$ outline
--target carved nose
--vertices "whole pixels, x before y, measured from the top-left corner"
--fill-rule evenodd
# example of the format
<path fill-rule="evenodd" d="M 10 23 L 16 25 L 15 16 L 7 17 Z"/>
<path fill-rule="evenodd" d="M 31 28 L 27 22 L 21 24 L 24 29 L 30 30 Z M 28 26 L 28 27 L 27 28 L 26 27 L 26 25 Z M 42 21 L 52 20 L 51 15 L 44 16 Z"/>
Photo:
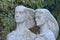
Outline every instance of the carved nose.
<path fill-rule="evenodd" d="M 19 17 L 19 16 L 18 12 L 16 15 L 15 13 L 15 17 Z"/>

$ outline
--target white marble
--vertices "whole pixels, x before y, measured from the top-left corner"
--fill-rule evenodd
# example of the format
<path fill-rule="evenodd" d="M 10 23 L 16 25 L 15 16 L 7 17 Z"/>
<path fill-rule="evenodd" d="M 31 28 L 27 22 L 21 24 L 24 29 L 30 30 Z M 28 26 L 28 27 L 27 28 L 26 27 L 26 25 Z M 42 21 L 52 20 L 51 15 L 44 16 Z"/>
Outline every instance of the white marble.
<path fill-rule="evenodd" d="M 30 8 L 27 8 L 23 6 L 17 6 L 15 10 L 15 20 L 17 24 L 17 28 L 13 31 L 7 35 L 7 40 L 33 40 L 36 36 L 37 35 L 33 33 L 28 29 L 34 26 L 35 25 L 34 18 L 34 10 Z"/>
<path fill-rule="evenodd" d="M 35 18 L 37 25 L 38 26 L 42 29 L 40 29 L 40 33 L 47 32 L 45 31 L 51 30 L 54 34 L 56 40 L 57 36 L 58 38 L 59 28 L 58 24 L 56 20 L 49 11 L 50 10 L 44 9 L 36 9 L 35 12 L 35 16 L 36 20 Z"/>
<path fill-rule="evenodd" d="M 47 9 L 38 9 L 34 10 L 30 8 L 28 8 L 24 6 L 20 5 L 21 6 L 17 6 L 15 9 L 15 20 L 17 24 L 16 29 L 11 32 L 12 33 L 7 34 L 7 40 L 56 40 L 56 39 L 58 35 L 59 28 L 58 27 L 57 21 L 55 19 Z M 36 25 L 40 27 L 40 34 L 35 34 L 31 31 L 28 29 L 34 27 Z M 34 19 L 35 17 L 35 21 Z"/>

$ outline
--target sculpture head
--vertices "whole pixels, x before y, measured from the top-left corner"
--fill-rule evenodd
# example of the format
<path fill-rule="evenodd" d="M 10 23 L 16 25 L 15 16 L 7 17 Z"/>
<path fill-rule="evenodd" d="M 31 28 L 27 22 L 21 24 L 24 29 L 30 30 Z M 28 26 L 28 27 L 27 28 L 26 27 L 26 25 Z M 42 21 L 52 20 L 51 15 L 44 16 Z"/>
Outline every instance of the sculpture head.
<path fill-rule="evenodd" d="M 21 5 L 22 6 L 17 6 L 15 9 L 15 19 L 16 23 L 21 23 L 25 22 L 26 26 L 29 28 L 35 25 L 34 18 L 34 10 L 30 8 L 25 7 Z"/>
<path fill-rule="evenodd" d="M 47 22 L 49 23 L 47 24 L 49 29 L 54 33 L 55 37 L 56 38 L 57 38 L 59 31 L 58 33 L 59 29 L 58 24 L 56 20 L 50 12 L 49 10 L 45 9 L 36 9 L 35 13 L 36 11 L 35 15 L 36 19 L 35 19 L 38 26 L 39 26 Z"/>
<path fill-rule="evenodd" d="M 47 9 L 36 9 L 35 12 L 35 17 L 36 23 L 39 27 L 40 26 L 45 23 L 48 19 L 48 14 L 46 13 L 48 13 Z"/>
<path fill-rule="evenodd" d="M 15 19 L 16 23 L 20 23 L 25 21 L 25 14 L 24 9 L 25 9 L 27 8 L 21 5 L 19 7 L 18 5 L 15 9 Z"/>

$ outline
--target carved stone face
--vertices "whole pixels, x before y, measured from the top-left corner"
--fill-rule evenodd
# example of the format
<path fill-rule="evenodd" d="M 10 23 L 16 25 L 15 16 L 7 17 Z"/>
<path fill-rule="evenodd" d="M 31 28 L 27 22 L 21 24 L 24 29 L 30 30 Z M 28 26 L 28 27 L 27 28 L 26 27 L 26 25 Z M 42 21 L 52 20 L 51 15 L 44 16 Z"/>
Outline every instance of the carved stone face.
<path fill-rule="evenodd" d="M 17 12 L 16 10 L 15 17 L 15 21 L 18 22 L 23 22 L 25 19 L 25 13 L 20 11 Z"/>
<path fill-rule="evenodd" d="M 45 19 L 44 15 L 42 11 L 37 11 L 35 14 L 35 19 L 37 26 L 39 26 L 45 23 Z"/>
<path fill-rule="evenodd" d="M 15 21 L 18 23 L 24 22 L 25 20 L 25 15 L 24 11 L 25 7 L 21 6 L 17 6 L 15 10 Z"/>

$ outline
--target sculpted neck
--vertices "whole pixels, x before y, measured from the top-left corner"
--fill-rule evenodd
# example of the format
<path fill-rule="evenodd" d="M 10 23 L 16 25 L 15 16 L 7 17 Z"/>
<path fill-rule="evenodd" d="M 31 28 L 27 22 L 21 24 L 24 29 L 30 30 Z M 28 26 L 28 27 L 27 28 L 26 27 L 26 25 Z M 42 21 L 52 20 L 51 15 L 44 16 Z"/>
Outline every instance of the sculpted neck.
<path fill-rule="evenodd" d="M 49 30 L 47 22 L 45 24 L 40 27 L 40 33 L 43 33 L 48 31 Z"/>
<path fill-rule="evenodd" d="M 24 23 L 17 23 L 17 26 L 16 31 L 22 33 L 27 29 L 25 21 Z"/>

